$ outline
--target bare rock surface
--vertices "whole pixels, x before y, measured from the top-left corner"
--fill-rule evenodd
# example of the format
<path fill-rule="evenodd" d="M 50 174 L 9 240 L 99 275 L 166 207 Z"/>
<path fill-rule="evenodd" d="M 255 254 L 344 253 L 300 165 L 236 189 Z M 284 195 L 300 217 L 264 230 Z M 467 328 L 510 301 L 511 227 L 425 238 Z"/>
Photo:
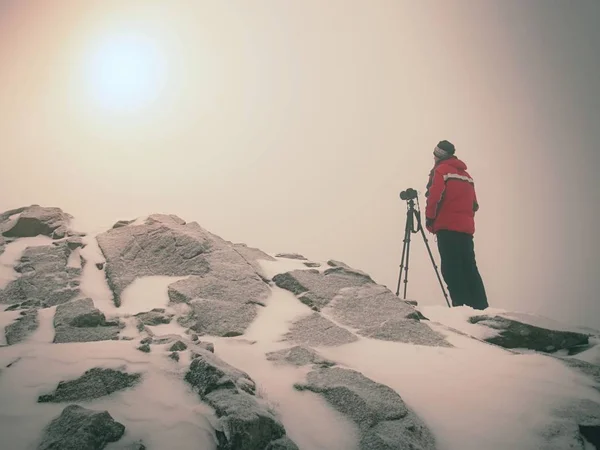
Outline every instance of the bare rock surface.
<path fill-rule="evenodd" d="M 85 372 L 82 376 L 77 379 L 68 381 L 60 381 L 55 391 L 51 394 L 43 395 L 38 398 L 38 403 L 54 402 L 52 403 L 86 401 L 110 395 L 115 392 L 120 391 L 135 386 L 141 379 L 141 374 L 137 373 L 132 374 L 119 370 L 100 368 L 94 368 Z"/>
<path fill-rule="evenodd" d="M 359 428 L 361 435 L 360 450 L 398 450 L 413 449 L 432 450 L 436 448 L 434 437 L 424 424 L 413 412 L 408 409 L 400 396 L 390 388 L 367 378 L 359 372 L 353 370 L 334 367 L 314 370 L 308 374 L 306 382 L 295 385 L 298 390 L 309 390 L 323 396 L 333 407 L 353 420 Z"/>
<path fill-rule="evenodd" d="M 589 335 L 570 331 L 549 329 L 522 322 L 498 315 L 493 316 L 485 315 L 479 315 L 470 318 L 469 321 L 475 324 L 483 325 L 498 331 L 497 335 L 485 339 L 486 341 L 499 346 L 511 349 L 516 348 L 525 348 L 533 350 L 552 353 L 564 349 L 568 349 L 588 344 L 589 342 Z"/>
<path fill-rule="evenodd" d="M 2 235 L 6 237 L 31 237 L 43 235 L 58 239 L 65 237 L 69 229 L 69 225 L 71 216 L 63 212 L 60 208 L 50 207 L 42 207 L 38 205 L 32 205 L 21 210 L 18 219 L 7 229 L 2 232 Z"/>
<path fill-rule="evenodd" d="M 434 331 L 425 323 L 420 320 L 425 319 L 421 313 L 412 306 L 401 300 L 384 286 L 369 283 L 357 287 L 343 288 L 329 305 L 326 310 L 338 323 L 356 330 L 359 335 L 384 340 L 408 343 L 419 345 L 451 347 L 442 335 Z"/>
<path fill-rule="evenodd" d="M 0 293 L 0 303 L 16 304 L 28 301 L 38 304 L 42 307 L 49 307 L 70 301 L 79 294 L 79 283 L 80 269 L 68 267 L 68 261 L 70 250 L 65 243 L 57 246 L 50 245 L 46 246 L 30 247 L 25 249 L 19 263 L 15 266 L 15 271 L 20 274 L 19 278 L 12 281 Z"/>
<path fill-rule="evenodd" d="M 167 313 L 164 308 L 155 308 L 150 311 L 138 313 L 135 316 L 140 324 L 151 326 L 155 326 L 163 324 L 169 324 L 172 320 L 175 314 Z"/>
<path fill-rule="evenodd" d="M 206 334 L 215 336 L 228 337 L 238 336 L 242 335 L 249 325 L 253 322 L 257 315 L 256 305 L 250 303 L 240 304 L 226 301 L 212 300 L 195 300 L 190 303 L 191 308 L 191 312 L 185 316 L 180 317 L 178 321 L 181 325 L 189 328 L 200 335 Z"/>
<path fill-rule="evenodd" d="M 298 296 L 302 296 L 301 300 L 316 311 L 318 311 L 325 307 L 338 293 L 341 289 L 351 287 L 357 287 L 369 283 L 374 283 L 370 277 L 362 272 L 344 267 L 333 267 L 322 273 L 315 269 L 301 270 L 297 270 L 276 275 L 273 280 L 278 287 L 288 290 Z"/>
<path fill-rule="evenodd" d="M 323 357 L 317 352 L 310 348 L 302 346 L 296 346 L 267 353 L 267 360 L 276 362 L 280 364 L 287 364 L 297 366 L 311 365 L 315 368 L 322 367 L 330 367 L 335 365 L 336 363 Z"/>
<path fill-rule="evenodd" d="M 13 345 L 22 342 L 34 332 L 39 327 L 38 312 L 34 309 L 23 311 L 19 317 L 5 328 L 5 336 L 8 345 Z"/>
<path fill-rule="evenodd" d="M 316 312 L 308 316 L 301 318 L 292 324 L 288 332 L 283 339 L 299 344 L 311 347 L 316 346 L 339 346 L 357 341 L 358 337 L 344 328 L 338 326 L 318 313 Z"/>
<path fill-rule="evenodd" d="M 282 258 L 298 260 L 303 260 L 301 261 L 307 260 L 307 258 L 300 254 L 296 253 L 279 253 L 275 255 L 278 258 Z"/>
<path fill-rule="evenodd" d="M 280 440 L 286 437 L 285 429 L 281 423 L 255 396 L 256 386 L 253 380 L 245 373 L 227 364 L 211 353 L 206 351 L 200 351 L 197 356 L 192 362 L 184 379 L 197 390 L 200 397 L 214 409 L 222 429 L 216 431 L 219 442 L 219 449 L 228 450 L 261 450 L 266 448 L 270 445 L 279 445 L 285 443 L 290 450 L 294 448 L 291 442 L 281 442 Z"/>
<path fill-rule="evenodd" d="M 38 450 L 100 450 L 105 448 L 109 443 L 118 441 L 123 435 L 126 429 L 123 425 L 115 421 L 107 411 L 98 411 L 87 409 L 77 405 L 68 405 L 58 417 L 51 421 L 45 430 L 42 440 L 38 446 Z"/>
<path fill-rule="evenodd" d="M 82 342 L 88 342 L 117 339 L 121 328 L 119 323 L 107 321 L 104 314 L 95 307 L 91 299 L 88 298 L 84 299 L 80 299 L 59 305 L 56 310 L 54 318 L 55 335 L 53 343 Z"/>

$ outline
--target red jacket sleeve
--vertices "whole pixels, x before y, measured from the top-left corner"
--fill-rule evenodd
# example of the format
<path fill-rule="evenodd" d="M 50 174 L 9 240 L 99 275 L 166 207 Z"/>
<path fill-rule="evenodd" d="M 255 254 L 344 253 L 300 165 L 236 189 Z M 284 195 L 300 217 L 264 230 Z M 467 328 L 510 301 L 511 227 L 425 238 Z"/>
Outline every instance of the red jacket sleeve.
<path fill-rule="evenodd" d="M 426 219 L 434 219 L 437 217 L 438 209 L 439 204 L 442 199 L 445 188 L 445 181 L 442 172 L 438 167 L 434 171 L 431 185 L 429 189 L 429 194 L 427 198 L 426 207 Z"/>

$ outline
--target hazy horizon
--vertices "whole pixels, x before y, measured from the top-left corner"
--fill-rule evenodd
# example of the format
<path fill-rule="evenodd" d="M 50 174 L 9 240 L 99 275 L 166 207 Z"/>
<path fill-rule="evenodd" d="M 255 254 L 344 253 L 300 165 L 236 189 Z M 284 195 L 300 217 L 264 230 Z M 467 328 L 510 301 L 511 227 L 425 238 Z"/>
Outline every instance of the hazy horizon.
<path fill-rule="evenodd" d="M 409 186 L 418 189 L 422 208 L 434 144 L 443 139 L 453 142 L 475 181 L 481 208 L 476 217 L 476 255 L 492 307 L 537 313 L 569 323 L 600 328 L 600 245 L 594 229 L 600 216 L 599 200 L 600 136 L 600 52 L 600 3 L 593 0 L 478 1 L 375 1 L 233 2 L 140 1 L 102 2 L 0 0 L 0 211 L 35 203 L 60 207 L 91 227 L 110 227 L 115 221 L 156 213 L 173 213 L 226 239 L 272 252 L 297 252 L 314 259 L 340 259 L 371 274 L 375 280 L 396 291 L 406 209 L 398 194 Z M 422 305 L 445 304 L 420 235 L 413 235 L 408 294 Z M 427 234 L 438 263 L 439 257 L 433 236 Z"/>

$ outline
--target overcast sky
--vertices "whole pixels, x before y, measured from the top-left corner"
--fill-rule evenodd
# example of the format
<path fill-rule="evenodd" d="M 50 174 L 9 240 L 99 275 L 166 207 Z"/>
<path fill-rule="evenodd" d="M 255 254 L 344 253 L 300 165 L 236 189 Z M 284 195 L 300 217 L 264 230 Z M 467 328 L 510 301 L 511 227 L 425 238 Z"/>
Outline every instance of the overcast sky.
<path fill-rule="evenodd" d="M 273 252 L 294 251 L 316 259 L 336 258 L 368 272 L 378 281 L 396 291 L 406 208 L 397 193 L 411 186 L 424 193 L 435 144 L 444 138 L 453 142 L 475 180 L 481 209 L 477 216 L 476 253 L 491 306 L 541 314 L 575 324 L 600 327 L 599 187 L 600 153 L 600 4 L 597 0 L 407 1 L 394 0 L 212 1 L 49 1 L 0 0 L 0 210 L 34 203 L 60 207 L 95 228 L 154 212 L 174 213 L 227 239 Z M 407 293 L 422 304 L 445 304 L 420 235 L 414 234 Z M 435 240 L 430 239 L 434 253 L 439 262 Z"/>

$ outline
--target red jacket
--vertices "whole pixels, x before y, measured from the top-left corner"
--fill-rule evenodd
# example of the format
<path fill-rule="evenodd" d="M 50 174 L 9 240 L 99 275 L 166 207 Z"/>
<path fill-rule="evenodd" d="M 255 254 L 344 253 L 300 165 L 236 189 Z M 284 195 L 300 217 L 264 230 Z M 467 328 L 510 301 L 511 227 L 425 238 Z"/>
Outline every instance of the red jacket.
<path fill-rule="evenodd" d="M 474 215 L 479 208 L 475 191 L 474 181 L 466 170 L 467 165 L 456 157 L 439 161 L 431 171 L 427 191 L 426 217 L 428 224 L 427 229 L 435 234 L 440 230 L 449 230 L 471 234 L 475 233 Z"/>

